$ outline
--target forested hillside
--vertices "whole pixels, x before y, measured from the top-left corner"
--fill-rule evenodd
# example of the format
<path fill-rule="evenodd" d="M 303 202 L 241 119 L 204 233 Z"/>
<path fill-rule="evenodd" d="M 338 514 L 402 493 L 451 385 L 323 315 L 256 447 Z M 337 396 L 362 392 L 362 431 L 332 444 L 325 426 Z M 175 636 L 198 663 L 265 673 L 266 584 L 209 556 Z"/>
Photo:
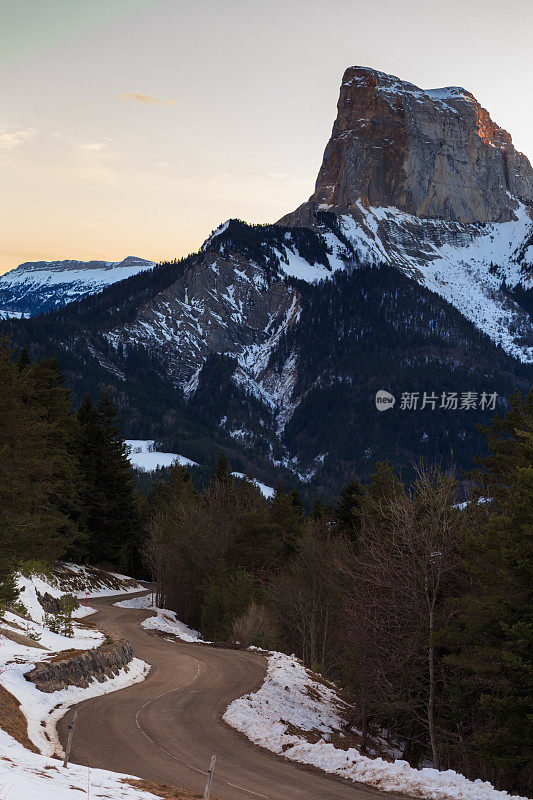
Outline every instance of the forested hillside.
<path fill-rule="evenodd" d="M 353 264 L 351 269 L 327 273 L 329 278 L 313 283 L 281 274 L 278 248 L 289 230 L 235 223 L 210 241 L 198 255 L 148 271 L 111 286 L 101 293 L 39 318 L 3 322 L 3 328 L 37 360 L 55 353 L 78 405 L 88 391 L 97 396 L 106 390 L 117 406 L 127 437 L 156 439 L 169 451 L 179 452 L 201 464 L 212 466 L 221 447 L 227 449 L 234 470 L 252 473 L 272 485 L 280 474 L 295 486 L 303 479 L 328 496 L 353 473 L 362 478 L 371 474 L 375 461 L 386 457 L 408 473 L 417 457 L 438 458 L 470 469 L 473 451 L 484 447 L 476 426 L 489 420 L 491 408 L 441 409 L 442 392 L 498 395 L 492 410 L 504 410 L 507 396 L 516 388 L 528 390 L 532 368 L 512 359 L 446 301 L 390 266 Z M 327 261 L 329 245 L 315 233 L 296 230 L 294 240 L 309 262 Z M 386 413 L 377 412 L 374 400 L 377 390 L 389 391 L 398 399 L 394 408 Z M 247 313 L 218 309 L 219 297 L 233 298 L 250 304 Z M 418 409 L 400 410 L 402 393 L 419 393 Z M 282 310 L 259 312 L 257 303 L 276 303 Z M 242 269 L 249 269 L 249 281 L 260 281 L 257 290 L 241 280 Z M 424 392 L 437 397 L 438 403 L 421 408 Z M 172 328 L 152 328 L 164 315 Z M 231 347 L 227 344 L 227 327 L 232 324 Z M 203 318 L 186 319 L 199 308 Z M 221 286 L 223 257 L 227 266 Z M 271 331 L 262 330 L 268 318 Z M 213 276 L 217 283 L 207 290 Z"/>

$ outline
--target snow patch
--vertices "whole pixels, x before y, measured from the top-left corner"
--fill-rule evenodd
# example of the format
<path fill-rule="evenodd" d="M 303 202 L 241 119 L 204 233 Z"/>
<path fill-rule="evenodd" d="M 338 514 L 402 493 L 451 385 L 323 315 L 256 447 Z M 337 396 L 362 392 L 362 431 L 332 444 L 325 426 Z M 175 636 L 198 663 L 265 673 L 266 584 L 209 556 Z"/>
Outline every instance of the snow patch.
<path fill-rule="evenodd" d="M 251 481 L 261 492 L 263 496 L 267 499 L 269 499 L 273 497 L 275 493 L 275 489 L 260 482 L 255 478 L 247 476 L 243 473 L 237 472 L 231 472 L 232 476 L 241 479 L 246 479 Z"/>
<path fill-rule="evenodd" d="M 158 452 L 154 450 L 155 444 L 155 440 L 125 440 L 125 444 L 129 449 L 129 453 L 128 457 L 130 462 L 134 467 L 143 471 L 154 471 L 158 468 L 163 467 L 169 467 L 176 463 L 182 466 L 198 466 L 197 462 L 175 453 Z"/>
<path fill-rule="evenodd" d="M 328 739 L 332 733 L 342 729 L 341 714 L 346 705 L 338 696 L 334 687 L 316 681 L 295 657 L 279 653 L 270 653 L 268 659 L 268 670 L 264 683 L 258 691 L 233 701 L 225 712 L 223 719 L 255 743 L 292 760 L 311 765 L 349 780 L 367 784 L 383 791 L 404 793 L 411 796 L 431 800 L 526 800 L 494 788 L 490 783 L 479 780 L 473 781 L 451 770 L 440 772 L 431 768 L 415 769 L 403 760 L 388 761 L 361 755 L 353 746 L 345 750 L 334 746 Z M 318 742 L 310 743 L 303 734 L 317 730 L 322 735 Z M 288 732 L 288 723 L 303 732 Z"/>
<path fill-rule="evenodd" d="M 117 602 L 114 605 L 118 607 L 136 609 L 148 609 L 155 612 L 155 616 L 149 617 L 141 622 L 141 628 L 156 630 L 173 635 L 185 642 L 204 642 L 198 631 L 193 630 L 177 619 L 175 612 L 169 610 L 156 607 L 153 603 L 154 598 L 152 594 L 142 596 Z"/>

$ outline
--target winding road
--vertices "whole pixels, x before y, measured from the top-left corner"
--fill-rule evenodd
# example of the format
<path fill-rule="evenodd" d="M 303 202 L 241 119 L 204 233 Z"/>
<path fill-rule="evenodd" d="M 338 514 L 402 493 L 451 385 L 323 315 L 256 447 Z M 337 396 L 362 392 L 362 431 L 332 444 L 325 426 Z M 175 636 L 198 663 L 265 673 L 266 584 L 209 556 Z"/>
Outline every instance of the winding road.
<path fill-rule="evenodd" d="M 232 700 L 259 687 L 265 677 L 266 659 L 258 654 L 167 640 L 142 628 L 139 622 L 151 615 L 149 611 L 120 608 L 111 605 L 123 596 L 90 600 L 98 613 L 91 618 L 98 628 L 109 634 L 121 634 L 131 641 L 136 656 L 151 664 L 150 673 L 144 681 L 119 691 L 82 702 L 77 706 L 78 716 L 70 761 L 88 766 L 136 775 L 147 780 L 182 787 L 192 792 L 203 794 L 206 773 L 212 753 L 217 756 L 212 795 L 223 800 L 378 800 L 391 800 L 399 795 L 385 793 L 329 776 L 310 767 L 302 766 L 257 747 L 222 721 L 221 716 Z M 59 739 L 65 745 L 68 723 L 73 715 L 70 711 L 58 724 Z"/>

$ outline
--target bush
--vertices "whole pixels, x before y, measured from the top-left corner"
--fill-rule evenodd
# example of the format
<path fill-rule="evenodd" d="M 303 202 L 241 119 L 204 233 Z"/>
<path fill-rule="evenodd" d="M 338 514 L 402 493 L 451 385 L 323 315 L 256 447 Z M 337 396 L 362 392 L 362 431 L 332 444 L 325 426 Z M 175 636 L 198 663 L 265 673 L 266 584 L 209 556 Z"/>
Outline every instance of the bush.
<path fill-rule="evenodd" d="M 265 649 L 274 649 L 278 640 L 278 632 L 276 623 L 271 613 L 267 607 L 252 600 L 245 614 L 235 619 L 233 623 L 233 637 L 236 642 L 247 647 L 251 645 Z"/>

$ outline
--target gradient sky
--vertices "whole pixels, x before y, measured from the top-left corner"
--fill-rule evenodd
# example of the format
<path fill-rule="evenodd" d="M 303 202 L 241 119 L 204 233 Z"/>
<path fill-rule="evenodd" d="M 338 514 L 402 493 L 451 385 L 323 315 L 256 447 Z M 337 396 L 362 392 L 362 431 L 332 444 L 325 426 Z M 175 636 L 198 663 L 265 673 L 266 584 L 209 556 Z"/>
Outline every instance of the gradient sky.
<path fill-rule="evenodd" d="M 24 261 L 74 258 L 119 260 L 130 254 L 156 260 L 178 257 L 198 248 L 213 228 L 230 216 L 253 222 L 274 221 L 310 196 L 333 121 L 342 73 L 349 64 L 374 66 L 425 88 L 458 84 L 472 91 L 497 122 L 512 134 L 516 147 L 533 157 L 533 107 L 531 103 L 533 2 L 529 0 L 377 0 L 91 0 L 0 0 L 0 76 L 2 96 L 0 108 L 0 273 Z"/>

